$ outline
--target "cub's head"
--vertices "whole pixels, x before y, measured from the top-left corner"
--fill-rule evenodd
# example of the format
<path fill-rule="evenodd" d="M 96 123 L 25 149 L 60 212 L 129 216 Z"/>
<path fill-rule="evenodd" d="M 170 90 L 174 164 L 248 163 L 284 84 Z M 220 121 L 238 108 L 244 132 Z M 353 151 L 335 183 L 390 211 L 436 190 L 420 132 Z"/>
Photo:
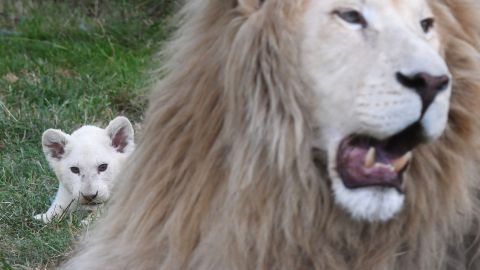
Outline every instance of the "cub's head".
<path fill-rule="evenodd" d="M 343 207 L 355 218 L 373 221 L 388 220 L 401 210 L 404 204 L 406 193 L 403 176 L 408 167 L 413 151 L 419 145 L 439 138 L 446 126 L 451 92 L 451 76 L 442 55 L 436 20 L 427 2 L 423 0 L 361 0 L 339 1 L 329 0 L 325 1 L 309 1 L 304 20 L 306 36 L 302 49 L 302 60 L 318 101 L 315 114 L 319 132 L 315 146 L 326 152 L 328 157 L 328 170 L 336 203 Z"/>
<path fill-rule="evenodd" d="M 122 168 L 124 161 L 134 149 L 134 132 L 131 124 L 127 118 L 123 117 L 117 117 L 104 129 L 93 126 L 84 126 L 69 135 L 59 130 L 51 129 L 46 130 L 42 137 L 42 141 L 43 151 L 49 163 L 62 185 L 71 193 L 74 198 L 78 198 L 78 202 L 83 205 L 93 205 L 100 204 L 108 200 L 110 196 L 110 192 L 114 184 L 115 176 Z"/>

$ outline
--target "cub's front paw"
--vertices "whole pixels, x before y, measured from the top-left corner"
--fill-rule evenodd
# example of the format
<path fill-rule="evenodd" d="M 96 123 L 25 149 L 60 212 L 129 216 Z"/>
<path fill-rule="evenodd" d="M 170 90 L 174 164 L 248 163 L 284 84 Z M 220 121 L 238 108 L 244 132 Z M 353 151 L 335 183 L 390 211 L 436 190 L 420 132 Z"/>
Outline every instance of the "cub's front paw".
<path fill-rule="evenodd" d="M 45 213 L 41 214 L 38 214 L 32 217 L 35 218 L 33 219 L 39 220 L 45 223 L 46 224 L 50 222 L 56 218 L 57 218 L 57 216 L 53 214 Z"/>

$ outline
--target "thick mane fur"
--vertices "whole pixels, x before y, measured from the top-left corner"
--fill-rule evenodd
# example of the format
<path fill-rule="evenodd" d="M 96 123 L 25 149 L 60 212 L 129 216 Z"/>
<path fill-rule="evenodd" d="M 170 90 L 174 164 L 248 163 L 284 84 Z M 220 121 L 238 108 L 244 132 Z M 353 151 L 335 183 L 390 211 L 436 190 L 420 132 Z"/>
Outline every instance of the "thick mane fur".
<path fill-rule="evenodd" d="M 437 142 L 417 148 L 406 180 L 408 193 L 406 207 L 398 216 L 386 223 L 370 223 L 353 220 L 333 203 L 325 168 L 325 153 L 313 150 L 315 133 L 321 127 L 313 126 L 312 91 L 300 68 L 298 18 L 303 13 L 304 1 L 194 0 L 186 4 L 180 16 L 181 26 L 164 52 L 167 57 L 165 68 L 166 77 L 156 86 L 147 115 L 145 134 L 122 177 L 122 184 L 107 214 L 89 235 L 75 256 L 63 266 L 67 269 L 325 269 L 331 270 L 412 269 L 466 270 L 480 269 L 480 180 L 478 139 L 480 134 L 480 3 L 474 0 L 430 0 L 440 29 L 445 57 L 454 78 L 452 100 L 447 130 Z"/>

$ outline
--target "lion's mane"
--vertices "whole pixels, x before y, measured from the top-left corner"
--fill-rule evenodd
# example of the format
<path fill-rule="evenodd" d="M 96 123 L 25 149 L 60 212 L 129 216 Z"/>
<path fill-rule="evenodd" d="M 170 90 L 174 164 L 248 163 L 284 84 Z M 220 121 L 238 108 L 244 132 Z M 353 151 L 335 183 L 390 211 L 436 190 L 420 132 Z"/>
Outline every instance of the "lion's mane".
<path fill-rule="evenodd" d="M 179 18 L 181 25 L 165 50 L 164 78 L 156 86 L 147 115 L 145 135 L 121 179 L 122 184 L 107 214 L 87 237 L 77 253 L 64 267 L 70 269 L 340 269 L 370 270 L 377 269 L 453 270 L 480 269 L 480 201 L 479 150 L 477 146 L 480 133 L 480 3 L 474 0 L 430 0 L 440 30 L 445 58 L 454 78 L 448 126 L 443 136 L 434 143 L 418 147 L 406 179 L 408 195 L 405 209 L 388 223 L 370 223 L 353 220 L 333 203 L 326 174 L 324 154 L 313 150 L 313 139 L 319 127 L 313 125 L 312 93 L 307 80 L 300 70 L 298 19 L 304 11 L 303 1 L 265 1 L 235 0 L 194 0 L 186 4 Z"/>

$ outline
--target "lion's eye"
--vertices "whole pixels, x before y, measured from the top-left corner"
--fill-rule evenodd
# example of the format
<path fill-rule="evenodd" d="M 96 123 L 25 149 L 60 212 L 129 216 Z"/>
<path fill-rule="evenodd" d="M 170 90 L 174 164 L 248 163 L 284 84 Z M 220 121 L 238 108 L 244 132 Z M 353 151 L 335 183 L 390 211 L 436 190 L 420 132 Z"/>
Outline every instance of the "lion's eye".
<path fill-rule="evenodd" d="M 80 173 L 80 169 L 77 167 L 70 167 L 71 172 L 75 174 L 79 174 Z"/>
<path fill-rule="evenodd" d="M 421 24 L 422 30 L 423 28 L 424 33 L 428 33 L 434 26 L 434 19 L 432 18 L 428 18 L 426 19 L 425 19 L 420 22 Z"/>
<path fill-rule="evenodd" d="M 361 26 L 362 28 L 366 28 L 367 26 L 367 22 L 363 15 L 358 11 L 349 9 L 345 10 L 337 10 L 333 13 L 346 22 L 350 24 L 353 24 Z"/>
<path fill-rule="evenodd" d="M 107 170 L 108 166 L 108 164 L 104 164 L 106 163 L 99 165 L 98 168 L 98 172 L 102 172 Z"/>

